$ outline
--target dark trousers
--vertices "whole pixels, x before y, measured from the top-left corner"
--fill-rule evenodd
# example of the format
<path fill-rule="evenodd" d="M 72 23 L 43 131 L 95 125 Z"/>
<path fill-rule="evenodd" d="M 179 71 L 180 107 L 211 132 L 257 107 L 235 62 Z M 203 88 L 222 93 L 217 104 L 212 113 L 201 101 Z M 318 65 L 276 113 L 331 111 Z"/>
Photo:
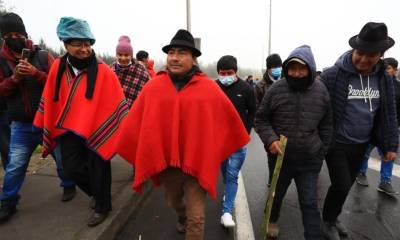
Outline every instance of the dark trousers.
<path fill-rule="evenodd" d="M 318 240 L 322 239 L 321 224 L 321 219 L 318 207 L 317 188 L 317 182 L 322 163 L 320 159 L 321 164 L 316 163 L 309 169 L 305 166 L 304 168 L 298 167 L 291 167 L 292 163 L 288 162 L 283 164 L 277 184 L 275 194 L 275 196 L 271 212 L 271 222 L 277 222 L 279 218 L 279 215 L 283 200 L 289 186 L 293 178 L 296 185 L 300 207 L 302 214 L 302 218 L 304 229 L 304 236 L 306 240 Z M 283 162 L 288 160 L 286 157 Z M 298 159 L 296 160 L 300 161 L 303 159 Z"/>
<path fill-rule="evenodd" d="M 8 165 L 8 158 L 10 142 L 10 134 L 11 136 L 10 123 L 7 114 L 3 112 L 4 113 L 0 113 L 0 155 L 4 171 L 6 168 L 7 163 Z"/>
<path fill-rule="evenodd" d="M 88 196 L 92 196 L 95 200 L 95 213 L 108 213 L 111 209 L 111 168 L 110 161 L 105 161 L 98 155 L 86 146 L 84 139 L 72 133 L 68 133 L 60 137 L 61 151 L 62 159 L 61 157 L 65 175 L 74 181 L 82 191 L 84 191 Z"/>
<path fill-rule="evenodd" d="M 336 142 L 333 148 L 329 150 L 326 159 L 327 165 L 329 172 L 331 183 L 326 196 L 323 209 L 323 220 L 332 223 L 336 221 L 342 210 L 343 205 L 360 169 L 368 144 L 342 144 Z"/>
<path fill-rule="evenodd" d="M 277 158 L 277 155 L 274 155 L 268 152 L 267 151 L 268 163 L 268 168 L 269 172 L 268 181 L 268 185 L 270 185 L 272 180 L 273 175 L 276 162 Z"/>

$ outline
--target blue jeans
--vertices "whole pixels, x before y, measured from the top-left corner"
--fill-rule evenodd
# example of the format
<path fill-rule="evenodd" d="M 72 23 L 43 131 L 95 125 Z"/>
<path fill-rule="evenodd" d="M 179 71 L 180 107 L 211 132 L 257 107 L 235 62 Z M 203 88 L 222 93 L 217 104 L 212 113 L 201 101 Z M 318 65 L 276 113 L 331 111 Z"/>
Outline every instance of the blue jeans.
<path fill-rule="evenodd" d="M 42 134 L 41 130 L 32 125 L 32 123 L 26 123 L 14 121 L 11 124 L 11 136 L 10 143 L 9 162 L 7 166 L 3 182 L 3 192 L 1 196 L 0 195 L 0 200 L 15 205 L 18 203 L 20 197 L 19 192 L 21 188 L 25 178 L 28 165 L 33 152 L 38 145 L 42 143 Z"/>
<path fill-rule="evenodd" d="M 393 165 L 393 161 L 384 161 L 384 155 L 381 149 L 377 148 L 377 151 L 381 159 L 380 179 L 381 184 L 382 183 L 391 182 L 392 176 Z M 368 168 L 368 162 L 370 155 L 371 152 L 375 146 L 371 145 L 369 145 L 365 153 L 363 161 L 360 170 L 361 173 L 366 173 L 366 172 Z"/>
<path fill-rule="evenodd" d="M 59 144 L 58 143 L 52 154 L 53 158 L 54 160 L 55 158 L 57 173 L 61 181 L 60 184 L 60 186 L 64 188 L 67 187 L 75 187 L 75 183 L 73 180 L 69 179 L 66 177 L 64 172 L 63 169 L 61 157 L 61 145 Z"/>
<path fill-rule="evenodd" d="M 10 126 L 8 118 L 7 113 L 3 112 L 4 113 L 0 113 L 0 155 L 2 163 L 4 170 L 5 170 L 8 163 L 8 158 L 10 139 Z"/>
<path fill-rule="evenodd" d="M 222 163 L 221 168 L 223 178 L 223 182 L 225 185 L 225 199 L 222 205 L 222 213 L 232 213 L 234 202 L 236 195 L 238 187 L 238 175 L 246 156 L 246 152 L 247 148 L 243 147 L 234 153 L 227 159 Z"/>

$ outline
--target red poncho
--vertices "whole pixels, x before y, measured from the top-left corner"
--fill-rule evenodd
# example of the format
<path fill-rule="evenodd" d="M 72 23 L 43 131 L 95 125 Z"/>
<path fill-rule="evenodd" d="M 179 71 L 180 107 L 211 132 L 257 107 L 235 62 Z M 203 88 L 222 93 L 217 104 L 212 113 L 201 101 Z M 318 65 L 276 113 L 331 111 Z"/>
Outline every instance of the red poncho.
<path fill-rule="evenodd" d="M 93 96 L 90 100 L 85 97 L 87 78 L 87 73 L 79 75 L 74 79 L 67 68 L 61 80 L 59 99 L 57 102 L 53 101 L 55 90 L 56 78 L 59 65 L 61 59 L 57 59 L 51 67 L 34 122 L 34 125 L 43 129 L 43 141 L 44 151 L 43 155 L 47 155 L 55 146 L 55 138 L 63 134 L 68 130 L 82 137 L 86 140 L 87 146 L 93 150 L 105 160 L 109 160 L 116 152 L 116 137 L 121 122 L 127 114 L 128 108 L 121 86 L 117 77 L 109 68 L 106 64 L 98 63 L 98 71 Z"/>
<path fill-rule="evenodd" d="M 118 146 L 118 153 L 135 167 L 135 173 L 133 185 L 133 190 L 140 191 L 142 183 L 147 179 L 151 177 L 156 185 L 158 185 L 158 174 L 169 166 L 179 168 L 184 172 L 197 178 L 200 185 L 214 198 L 216 197 L 216 187 L 218 174 L 220 170 L 220 164 L 233 153 L 247 143 L 250 138 L 238 114 L 230 101 L 215 82 L 203 74 L 196 74 L 178 93 L 167 73 L 161 72 L 146 84 L 133 105 L 123 125 Z"/>

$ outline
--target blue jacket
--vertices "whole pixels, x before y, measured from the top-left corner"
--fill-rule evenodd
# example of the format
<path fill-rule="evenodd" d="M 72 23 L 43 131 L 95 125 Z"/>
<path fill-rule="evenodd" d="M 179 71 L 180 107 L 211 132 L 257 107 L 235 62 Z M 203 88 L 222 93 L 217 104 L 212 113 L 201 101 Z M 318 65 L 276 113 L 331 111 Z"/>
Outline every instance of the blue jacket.
<path fill-rule="evenodd" d="M 395 99 L 393 81 L 385 70 L 384 63 L 380 60 L 377 67 L 378 71 L 380 99 L 380 106 L 374 120 L 374 125 L 371 134 L 371 143 L 381 148 L 385 152 L 397 152 L 398 142 L 398 136 Z M 341 122 L 345 113 L 345 105 L 346 107 L 349 91 L 349 83 L 351 78 L 358 77 L 356 73 L 343 66 L 342 62 L 343 56 L 336 63 L 335 65 L 323 71 L 321 75 L 321 80 L 326 86 L 329 92 L 333 111 L 334 134 L 332 143 L 335 143 L 335 136 L 338 126 Z M 348 52 L 344 55 L 352 53 Z"/>

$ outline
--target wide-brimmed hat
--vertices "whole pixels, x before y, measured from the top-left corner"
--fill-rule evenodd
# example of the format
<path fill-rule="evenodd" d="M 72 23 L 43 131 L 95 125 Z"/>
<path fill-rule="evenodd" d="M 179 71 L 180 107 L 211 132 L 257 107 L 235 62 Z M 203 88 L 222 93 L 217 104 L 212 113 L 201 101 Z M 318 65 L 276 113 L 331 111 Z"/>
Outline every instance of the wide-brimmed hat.
<path fill-rule="evenodd" d="M 367 22 L 369 23 L 365 24 L 358 35 L 356 35 L 349 39 L 350 46 L 354 49 L 360 50 L 364 52 L 383 52 L 393 46 L 395 42 L 393 39 L 388 36 L 388 32 L 387 27 L 385 23 Z"/>
<path fill-rule="evenodd" d="M 193 37 L 191 33 L 186 30 L 182 29 L 178 30 L 174 37 L 172 39 L 169 45 L 164 46 L 162 49 L 163 52 L 168 53 L 169 49 L 173 47 L 182 47 L 189 48 L 192 52 L 195 57 L 199 57 L 201 54 L 200 50 L 198 50 L 195 46 L 194 38 Z"/>

